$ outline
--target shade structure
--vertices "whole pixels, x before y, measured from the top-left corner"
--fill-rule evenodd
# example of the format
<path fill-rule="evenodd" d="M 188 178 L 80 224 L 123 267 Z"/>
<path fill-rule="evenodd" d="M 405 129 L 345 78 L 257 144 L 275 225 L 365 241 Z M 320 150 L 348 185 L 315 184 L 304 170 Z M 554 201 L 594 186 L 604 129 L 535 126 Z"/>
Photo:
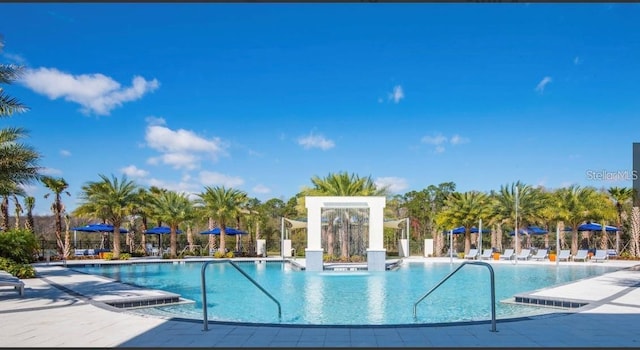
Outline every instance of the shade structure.
<path fill-rule="evenodd" d="M 518 232 L 521 235 L 541 235 L 546 234 L 549 232 L 548 231 L 544 229 L 537 226 L 527 226 L 529 227 L 519 229 Z M 514 236 L 516 231 L 512 231 L 508 233 L 510 236 Z"/>
<path fill-rule="evenodd" d="M 233 228 L 227 227 L 224 232 L 228 235 L 248 234 L 248 232 L 243 231 Z M 200 232 L 200 234 L 207 234 L 220 235 L 220 228 L 216 228 L 206 231 Z"/>

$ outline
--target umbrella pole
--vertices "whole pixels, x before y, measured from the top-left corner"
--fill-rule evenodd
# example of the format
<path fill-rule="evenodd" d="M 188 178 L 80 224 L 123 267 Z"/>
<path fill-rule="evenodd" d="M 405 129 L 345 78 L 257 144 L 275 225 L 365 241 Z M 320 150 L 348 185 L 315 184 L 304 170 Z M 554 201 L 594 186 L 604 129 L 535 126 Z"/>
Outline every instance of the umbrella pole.
<path fill-rule="evenodd" d="M 557 225 L 556 230 L 556 266 L 559 266 L 559 261 L 558 257 L 560 252 L 560 245 L 559 247 L 560 242 L 559 240 L 560 232 L 559 225 Z"/>
<path fill-rule="evenodd" d="M 450 263 L 452 266 L 453 262 L 453 230 L 450 230 Z"/>

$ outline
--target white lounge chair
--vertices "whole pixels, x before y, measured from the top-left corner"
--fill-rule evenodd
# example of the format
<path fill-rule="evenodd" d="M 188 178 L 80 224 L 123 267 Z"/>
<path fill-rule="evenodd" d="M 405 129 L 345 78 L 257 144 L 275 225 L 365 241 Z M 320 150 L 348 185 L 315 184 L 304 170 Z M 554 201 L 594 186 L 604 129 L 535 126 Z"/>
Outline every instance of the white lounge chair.
<path fill-rule="evenodd" d="M 515 254 L 514 249 L 506 249 L 502 255 L 500 257 L 501 260 L 511 260 L 515 258 Z"/>
<path fill-rule="evenodd" d="M 586 262 L 586 261 L 588 257 L 588 250 L 578 250 L 576 254 L 573 258 L 573 261 L 582 260 L 580 261 Z"/>
<path fill-rule="evenodd" d="M 542 260 L 547 259 L 548 255 L 548 250 L 546 249 L 538 249 L 538 250 L 535 255 L 533 255 L 532 254 L 531 259 L 536 260 Z"/>
<path fill-rule="evenodd" d="M 480 257 L 480 259 L 485 260 L 490 260 L 492 258 L 493 254 L 493 250 L 491 249 L 484 249 L 483 253 Z"/>
<path fill-rule="evenodd" d="M 478 258 L 479 254 L 478 249 L 470 249 L 468 253 L 463 257 L 466 259 L 472 259 L 474 260 Z"/>
<path fill-rule="evenodd" d="M 3 271 L 5 273 L 0 274 L 0 286 L 9 286 L 14 288 L 14 290 L 18 291 L 19 295 L 22 296 L 24 295 L 24 282 L 22 281 L 18 278 L 10 274 Z"/>
<path fill-rule="evenodd" d="M 603 262 L 608 259 L 608 254 L 607 250 L 600 250 L 596 250 L 596 251 L 593 257 L 592 255 L 591 261 L 596 262 L 600 261 Z"/>
<path fill-rule="evenodd" d="M 569 261 L 571 258 L 570 250 L 560 250 L 560 252 L 557 256 L 556 259 L 559 261 L 564 261 L 562 260 Z"/>
<path fill-rule="evenodd" d="M 516 259 L 521 260 L 527 260 L 530 258 L 531 254 L 530 249 L 522 249 L 520 253 L 516 256 Z"/>

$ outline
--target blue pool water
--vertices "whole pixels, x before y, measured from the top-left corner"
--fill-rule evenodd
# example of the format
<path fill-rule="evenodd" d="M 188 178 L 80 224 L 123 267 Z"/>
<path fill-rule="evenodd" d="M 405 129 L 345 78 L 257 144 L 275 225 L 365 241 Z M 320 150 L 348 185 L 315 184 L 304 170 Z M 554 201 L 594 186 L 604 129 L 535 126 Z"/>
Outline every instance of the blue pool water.
<path fill-rule="evenodd" d="M 419 298 L 460 264 L 442 263 L 404 263 L 396 271 L 376 272 L 313 272 L 299 271 L 286 262 L 238 262 L 239 266 L 279 301 L 282 307 L 282 319 L 278 320 L 277 305 L 229 264 L 210 264 L 207 269 L 208 320 L 223 321 L 296 324 L 339 325 L 379 325 L 473 321 L 490 319 L 490 294 L 489 271 L 485 266 L 467 265 L 417 306 L 417 319 L 413 319 L 413 305 Z M 201 262 L 159 263 L 73 267 L 79 271 L 106 276 L 124 282 L 153 289 L 159 289 L 179 294 L 195 303 L 157 308 L 157 312 L 185 318 L 202 319 Z M 496 313 L 498 319 L 529 315 L 541 312 L 539 308 L 503 303 L 499 300 L 511 299 L 514 295 L 610 272 L 617 269 L 601 265 L 568 265 L 494 264 L 496 291 Z"/>

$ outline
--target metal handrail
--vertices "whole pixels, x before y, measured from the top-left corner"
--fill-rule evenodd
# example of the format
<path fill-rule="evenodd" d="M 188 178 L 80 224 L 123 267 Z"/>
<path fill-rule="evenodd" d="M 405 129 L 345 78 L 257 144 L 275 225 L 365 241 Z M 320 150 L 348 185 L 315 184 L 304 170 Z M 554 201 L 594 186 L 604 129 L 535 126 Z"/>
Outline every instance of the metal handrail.
<path fill-rule="evenodd" d="M 489 269 L 490 273 L 491 289 L 491 326 L 492 324 L 491 331 L 496 333 L 496 324 L 495 301 L 495 284 L 494 271 L 492 267 L 489 263 L 477 261 L 470 261 L 468 262 L 464 262 L 458 267 L 444 278 L 435 286 L 432 288 L 415 302 L 413 308 L 413 315 L 415 320 L 417 317 L 417 304 L 423 300 L 458 271 L 464 266 L 468 264 L 485 266 Z"/>
<path fill-rule="evenodd" d="M 208 331 L 207 301 L 206 290 L 206 280 L 205 273 L 207 266 L 211 263 L 223 263 L 227 262 L 236 269 L 252 283 L 257 287 L 272 300 L 277 304 L 278 310 L 278 316 L 281 320 L 281 306 L 279 302 L 268 292 L 261 286 L 250 276 L 235 263 L 233 261 L 226 259 L 222 260 L 213 260 L 204 262 L 204 263 L 201 269 L 202 296 L 203 310 L 203 330 Z"/>

